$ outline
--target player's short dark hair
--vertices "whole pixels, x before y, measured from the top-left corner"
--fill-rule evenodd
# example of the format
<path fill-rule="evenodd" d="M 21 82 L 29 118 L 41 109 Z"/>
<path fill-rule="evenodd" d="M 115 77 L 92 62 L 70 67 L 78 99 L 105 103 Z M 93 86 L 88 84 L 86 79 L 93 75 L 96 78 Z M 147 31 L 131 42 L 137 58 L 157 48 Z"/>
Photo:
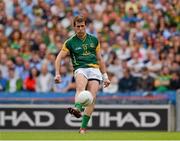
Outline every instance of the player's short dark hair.
<path fill-rule="evenodd" d="M 80 15 L 79 15 L 75 17 L 73 21 L 73 26 L 77 25 L 75 24 L 78 23 L 85 22 L 86 25 L 86 20 L 84 16 Z"/>

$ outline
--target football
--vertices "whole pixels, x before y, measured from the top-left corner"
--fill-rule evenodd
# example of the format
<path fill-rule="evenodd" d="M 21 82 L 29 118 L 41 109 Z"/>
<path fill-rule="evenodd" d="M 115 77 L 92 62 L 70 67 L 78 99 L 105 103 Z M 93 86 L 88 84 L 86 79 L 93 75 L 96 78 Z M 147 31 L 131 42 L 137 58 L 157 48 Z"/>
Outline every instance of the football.
<path fill-rule="evenodd" d="M 93 97 L 90 91 L 84 90 L 85 91 L 81 91 L 77 97 L 77 102 L 81 103 L 84 107 L 85 107 L 93 103 Z"/>

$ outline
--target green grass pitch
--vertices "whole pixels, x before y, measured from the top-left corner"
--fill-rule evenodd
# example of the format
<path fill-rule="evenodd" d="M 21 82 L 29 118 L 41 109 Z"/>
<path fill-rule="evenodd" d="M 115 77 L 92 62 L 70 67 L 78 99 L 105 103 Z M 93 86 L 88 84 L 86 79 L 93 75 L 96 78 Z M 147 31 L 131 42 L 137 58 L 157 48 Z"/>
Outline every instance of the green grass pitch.
<path fill-rule="evenodd" d="M 80 134 L 76 131 L 62 132 L 64 131 L 48 131 L 50 132 L 44 131 L 39 132 L 37 131 L 32 131 L 34 132 L 26 131 L 22 131 L 9 132 L 1 131 L 0 134 L 0 140 L 180 140 L 180 132 L 131 132 L 133 131 L 128 132 L 108 131 L 90 131 L 86 134 L 82 135 Z"/>

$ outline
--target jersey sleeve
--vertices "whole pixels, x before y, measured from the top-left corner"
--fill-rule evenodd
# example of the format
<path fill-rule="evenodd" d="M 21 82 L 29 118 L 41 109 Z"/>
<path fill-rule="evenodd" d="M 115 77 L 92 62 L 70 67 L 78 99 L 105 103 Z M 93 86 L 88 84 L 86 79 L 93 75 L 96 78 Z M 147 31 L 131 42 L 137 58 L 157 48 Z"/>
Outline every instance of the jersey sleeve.
<path fill-rule="evenodd" d="M 99 41 L 96 48 L 96 52 L 99 52 L 100 50 L 100 45 Z"/>
<path fill-rule="evenodd" d="M 62 48 L 63 51 L 69 52 L 68 46 L 67 45 L 67 41 L 65 41 Z"/>

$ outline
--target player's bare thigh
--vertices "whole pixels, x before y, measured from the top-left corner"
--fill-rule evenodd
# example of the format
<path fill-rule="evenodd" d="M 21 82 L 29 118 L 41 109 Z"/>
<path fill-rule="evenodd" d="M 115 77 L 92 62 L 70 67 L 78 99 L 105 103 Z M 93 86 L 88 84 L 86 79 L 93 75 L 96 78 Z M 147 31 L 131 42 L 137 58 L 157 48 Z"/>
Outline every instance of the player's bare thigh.
<path fill-rule="evenodd" d="M 95 99 L 100 86 L 99 81 L 100 80 L 91 80 L 89 82 L 88 80 L 87 89 L 88 90 L 92 93 L 94 99 Z"/>
<path fill-rule="evenodd" d="M 81 91 L 85 90 L 88 82 L 87 78 L 81 73 L 77 73 L 75 78 L 76 86 L 76 95 L 80 93 Z"/>

